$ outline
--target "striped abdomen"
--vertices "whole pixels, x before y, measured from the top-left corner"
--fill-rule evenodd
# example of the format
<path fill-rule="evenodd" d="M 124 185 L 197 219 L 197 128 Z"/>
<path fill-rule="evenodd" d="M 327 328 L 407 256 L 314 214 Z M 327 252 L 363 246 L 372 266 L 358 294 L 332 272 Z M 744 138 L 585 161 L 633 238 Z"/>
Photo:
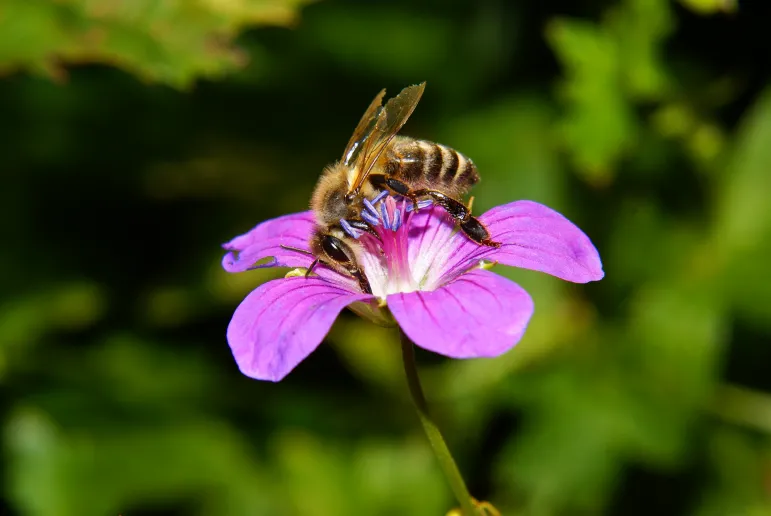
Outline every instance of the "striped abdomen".
<path fill-rule="evenodd" d="M 382 169 L 385 174 L 392 176 L 406 183 L 413 189 L 423 188 L 438 189 L 449 195 L 457 195 L 465 193 L 480 179 L 476 167 L 470 159 L 451 148 L 437 143 L 398 136 L 393 139 L 385 153 L 385 160 Z"/>

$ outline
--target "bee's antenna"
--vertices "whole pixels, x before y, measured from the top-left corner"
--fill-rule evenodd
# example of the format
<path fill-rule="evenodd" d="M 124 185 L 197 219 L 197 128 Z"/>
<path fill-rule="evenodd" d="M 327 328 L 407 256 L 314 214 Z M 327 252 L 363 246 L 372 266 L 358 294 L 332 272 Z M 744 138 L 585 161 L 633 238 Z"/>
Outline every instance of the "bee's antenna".
<path fill-rule="evenodd" d="M 301 253 L 306 255 L 313 256 L 315 256 L 311 252 L 306 250 L 294 247 L 281 244 L 280 243 L 280 247 L 284 249 L 293 251 Z"/>

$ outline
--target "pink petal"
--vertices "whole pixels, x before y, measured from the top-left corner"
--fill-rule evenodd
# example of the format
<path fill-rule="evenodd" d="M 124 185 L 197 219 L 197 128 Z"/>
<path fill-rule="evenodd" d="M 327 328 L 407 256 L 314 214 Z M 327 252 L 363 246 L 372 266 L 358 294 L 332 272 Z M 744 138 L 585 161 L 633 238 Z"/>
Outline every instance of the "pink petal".
<path fill-rule="evenodd" d="M 532 300 L 524 289 L 507 279 L 485 270 L 473 270 L 434 291 L 392 294 L 386 299 L 393 315 L 405 333 L 418 345 L 431 351 L 455 358 L 492 357 L 506 352 L 518 342 L 523 334 L 534 309 Z"/>
<path fill-rule="evenodd" d="M 461 245 L 461 239 L 456 240 L 456 226 L 443 208 L 433 205 L 410 215 L 408 239 L 408 256 L 412 275 L 421 289 L 430 290 L 452 279 L 444 274 L 448 268 L 444 265 L 455 256 L 457 246 Z M 463 272 L 471 267 L 467 267 L 459 272 Z"/>
<path fill-rule="evenodd" d="M 260 223 L 250 231 L 231 240 L 222 247 L 229 252 L 223 257 L 222 266 L 227 272 L 242 272 L 253 268 L 272 267 L 308 267 L 313 260 L 311 256 L 282 248 L 281 244 L 307 250 L 310 237 L 315 225 L 315 220 L 312 211 L 307 211 L 283 216 Z M 273 257 L 269 262 L 255 267 L 256 262 L 268 257 Z"/>
<path fill-rule="evenodd" d="M 279 381 L 320 344 L 342 309 L 352 302 L 370 299 L 370 295 L 354 293 L 319 277 L 294 277 L 274 280 L 262 285 L 250 293 L 237 308 L 227 329 L 227 339 L 239 368 L 244 375 L 261 380 Z"/>
<path fill-rule="evenodd" d="M 490 232 L 493 240 L 503 243 L 499 249 L 485 248 L 469 240 L 461 232 L 454 237 L 463 240 L 456 252 L 455 258 L 446 264 L 444 273 L 450 277 L 474 265 L 481 259 L 496 261 L 502 264 L 544 272 L 567 281 L 582 283 L 600 280 L 604 275 L 599 254 L 589 238 L 575 225 L 559 213 L 541 204 L 530 201 L 516 201 L 492 209 L 479 217 Z"/>

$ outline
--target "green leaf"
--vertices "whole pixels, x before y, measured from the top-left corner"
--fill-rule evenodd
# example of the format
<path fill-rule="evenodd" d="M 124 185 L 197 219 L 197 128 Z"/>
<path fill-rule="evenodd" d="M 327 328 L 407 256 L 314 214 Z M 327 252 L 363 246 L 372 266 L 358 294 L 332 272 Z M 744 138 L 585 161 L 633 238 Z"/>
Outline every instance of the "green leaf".
<path fill-rule="evenodd" d="M 575 165 L 587 181 L 601 184 L 610 181 L 614 175 L 614 165 L 636 147 L 640 129 L 640 123 L 634 111 L 636 101 L 658 101 L 669 91 L 668 80 L 661 56 L 663 42 L 673 29 L 672 15 L 667 0 L 627 0 L 608 12 L 601 24 L 571 19 L 554 19 L 547 29 L 547 39 L 564 67 L 566 76 L 561 86 L 566 105 L 566 112 L 560 125 L 562 139 Z"/>
<path fill-rule="evenodd" d="M 767 327 L 771 318 L 771 283 L 766 282 L 768 257 L 771 250 L 771 146 L 771 90 L 767 90 L 759 99 L 740 126 L 734 150 L 718 188 L 715 221 L 710 247 L 714 255 L 713 259 L 724 269 L 718 280 L 723 291 L 744 314 Z"/>
<path fill-rule="evenodd" d="M 567 110 L 560 126 L 563 140 L 575 164 L 588 181 L 604 183 L 612 177 L 612 165 L 632 146 L 637 129 L 634 115 L 620 88 L 620 57 L 616 40 L 600 27 L 594 24 L 576 20 L 560 19 L 552 22 L 547 31 L 547 38 L 565 67 L 567 77 L 561 89 L 567 103 Z"/>
<path fill-rule="evenodd" d="M 147 81 L 164 83 L 177 87 L 189 86 L 196 78 L 221 76 L 244 65 L 248 57 L 234 45 L 235 38 L 246 28 L 263 25 L 288 25 L 295 21 L 297 9 L 310 0 L 245 0 L 186 2 L 160 2 L 153 0 L 133 0 L 129 2 L 117 2 L 110 0 L 63 0 L 56 3 L 24 0 L 7 0 L 0 18 L 0 72 L 25 70 L 55 78 L 64 78 L 64 67 L 69 64 L 98 63 L 119 67 Z"/>
<path fill-rule="evenodd" d="M 714 238 L 715 244 L 729 255 L 751 249 L 762 242 L 764 236 L 771 234 L 771 165 L 771 89 L 767 89 L 759 98 L 755 105 L 744 119 L 737 133 L 735 148 L 724 175 L 724 183 L 718 189 L 720 196 L 717 201 L 717 208 Z"/>
<path fill-rule="evenodd" d="M 623 82 L 623 86 L 631 99 L 638 100 L 658 100 L 668 87 L 668 80 L 662 57 L 662 42 L 672 32 L 674 25 L 668 0 L 626 0 L 622 5 L 610 12 L 606 25 L 618 45 Z"/>

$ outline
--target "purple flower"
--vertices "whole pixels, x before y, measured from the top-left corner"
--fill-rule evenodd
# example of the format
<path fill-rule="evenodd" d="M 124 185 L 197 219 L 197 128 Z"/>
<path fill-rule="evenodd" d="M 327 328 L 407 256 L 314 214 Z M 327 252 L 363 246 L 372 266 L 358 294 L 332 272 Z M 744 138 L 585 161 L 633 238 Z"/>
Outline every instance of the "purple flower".
<path fill-rule="evenodd" d="M 511 281 L 485 269 L 492 262 L 544 272 L 577 284 L 601 279 L 604 275 L 598 252 L 586 235 L 566 218 L 547 207 L 531 201 L 517 201 L 494 208 L 478 217 L 491 233 L 491 239 L 502 244 L 499 249 L 477 245 L 456 229 L 448 215 L 439 206 L 423 207 L 418 212 L 389 196 L 378 205 L 365 207 L 366 216 L 375 226 L 381 242 L 369 234 L 357 235 L 363 247 L 357 258 L 370 283 L 372 295 L 362 292 L 357 281 L 320 265 L 309 278 L 292 272 L 287 277 L 267 282 L 251 292 L 237 308 L 227 329 L 227 338 L 239 368 L 246 375 L 257 379 L 279 381 L 320 344 L 339 313 L 346 307 L 381 324 L 395 321 L 417 346 L 454 358 L 492 357 L 504 353 L 519 341 L 533 312 L 533 301 L 526 291 Z M 227 272 L 239 272 L 262 267 L 309 267 L 314 257 L 290 248 L 306 249 L 316 220 L 310 210 L 266 221 L 223 246 L 228 252 L 221 263 Z M 268 263 L 256 263 L 270 257 Z"/>

